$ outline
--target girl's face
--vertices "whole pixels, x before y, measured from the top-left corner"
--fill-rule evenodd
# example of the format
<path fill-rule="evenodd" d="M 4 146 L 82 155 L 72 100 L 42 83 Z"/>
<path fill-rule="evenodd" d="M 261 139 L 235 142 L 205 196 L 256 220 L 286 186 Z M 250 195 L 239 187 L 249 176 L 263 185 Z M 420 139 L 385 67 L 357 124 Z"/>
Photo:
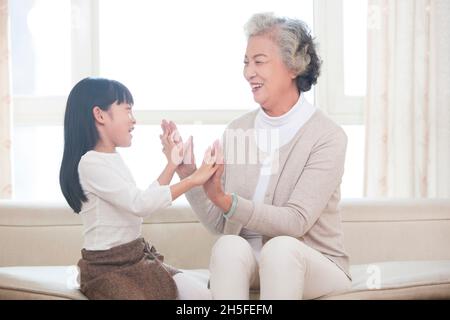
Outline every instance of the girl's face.
<path fill-rule="evenodd" d="M 280 104 L 283 104 L 284 97 L 289 96 L 298 92 L 295 82 L 295 75 L 285 64 L 282 59 L 278 45 L 267 35 L 251 36 L 248 41 L 244 62 L 244 77 L 250 84 L 254 99 L 264 109 L 270 113 L 274 113 Z"/>
<path fill-rule="evenodd" d="M 137 123 L 132 113 L 132 107 L 127 103 L 122 103 L 118 105 L 116 101 L 106 112 L 104 129 L 105 135 L 104 139 L 108 141 L 110 146 L 114 147 L 127 147 L 131 146 L 132 135 L 131 133 L 134 129 L 134 125 Z"/>

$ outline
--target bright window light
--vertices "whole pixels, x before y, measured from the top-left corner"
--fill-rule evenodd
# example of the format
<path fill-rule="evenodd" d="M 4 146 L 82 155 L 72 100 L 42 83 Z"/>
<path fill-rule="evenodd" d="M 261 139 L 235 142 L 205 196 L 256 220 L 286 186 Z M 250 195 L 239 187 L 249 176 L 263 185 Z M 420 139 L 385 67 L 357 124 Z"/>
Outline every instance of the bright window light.
<path fill-rule="evenodd" d="M 11 21 L 12 76 L 13 82 L 13 94 L 34 96 L 45 95 L 66 95 L 70 89 L 71 81 L 71 0 L 47 0 L 13 1 L 9 1 Z"/>
<path fill-rule="evenodd" d="M 345 94 L 349 96 L 366 96 L 367 58 L 367 0 L 344 0 L 343 3 L 344 39 L 344 72 Z"/>
<path fill-rule="evenodd" d="M 135 97 L 137 109 L 174 109 L 178 110 L 201 109 L 250 109 L 255 105 L 249 87 L 243 76 L 243 65 L 246 43 L 243 26 L 254 13 L 267 12 L 302 19 L 312 28 L 313 24 L 313 0 L 290 1 L 248 0 L 239 2 L 198 0 L 187 1 L 181 0 L 160 1 L 120 0 L 99 0 L 100 22 L 100 75 L 116 79 L 127 85 Z"/>

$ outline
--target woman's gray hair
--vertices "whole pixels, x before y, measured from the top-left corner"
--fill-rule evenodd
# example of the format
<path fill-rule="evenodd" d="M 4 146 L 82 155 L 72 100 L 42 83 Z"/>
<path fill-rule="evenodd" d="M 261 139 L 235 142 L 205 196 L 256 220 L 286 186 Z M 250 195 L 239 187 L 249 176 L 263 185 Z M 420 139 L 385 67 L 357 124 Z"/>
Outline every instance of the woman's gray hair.
<path fill-rule="evenodd" d="M 307 25 L 301 20 L 282 17 L 277 17 L 272 13 L 259 13 L 252 16 L 246 24 L 245 29 L 246 35 L 248 39 L 253 36 L 262 35 L 266 35 L 272 38 L 276 42 L 279 47 L 282 58 L 286 66 L 297 74 L 296 82 L 300 92 L 308 92 L 316 82 L 320 74 L 321 61 L 316 52 L 316 46 L 311 35 L 311 33 Z"/>

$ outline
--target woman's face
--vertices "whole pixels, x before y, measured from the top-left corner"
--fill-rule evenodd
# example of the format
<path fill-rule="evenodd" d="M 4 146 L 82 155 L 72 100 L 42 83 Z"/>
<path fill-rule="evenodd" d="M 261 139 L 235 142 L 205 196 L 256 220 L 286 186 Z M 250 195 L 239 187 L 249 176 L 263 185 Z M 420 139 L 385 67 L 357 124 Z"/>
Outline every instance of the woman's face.
<path fill-rule="evenodd" d="M 244 76 L 249 83 L 255 100 L 268 114 L 275 113 L 276 109 L 286 101 L 286 97 L 292 97 L 293 94 L 298 96 L 298 91 L 295 81 L 295 74 L 287 68 L 282 59 L 278 45 L 270 38 L 266 35 L 254 36 L 249 38 L 246 51 L 244 63 Z"/>

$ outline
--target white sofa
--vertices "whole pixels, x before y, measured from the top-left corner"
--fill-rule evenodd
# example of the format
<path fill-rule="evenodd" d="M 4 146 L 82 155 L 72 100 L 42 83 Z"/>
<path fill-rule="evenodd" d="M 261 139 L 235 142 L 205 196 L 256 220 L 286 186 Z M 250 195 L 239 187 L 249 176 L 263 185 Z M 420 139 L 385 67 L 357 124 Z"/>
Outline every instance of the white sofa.
<path fill-rule="evenodd" d="M 350 291 L 327 296 L 320 299 L 450 299 L 450 199 L 438 200 L 360 200 L 344 199 L 341 203 L 346 248 L 350 256 L 353 285 Z M 77 270 L 75 266 L 79 258 L 82 245 L 82 231 L 81 220 L 64 204 L 27 203 L 11 201 L 0 201 L 0 299 L 86 299 L 77 288 Z M 143 226 L 144 237 L 152 242 L 165 256 L 166 262 L 194 274 L 206 284 L 208 279 L 208 265 L 211 248 L 217 237 L 210 234 L 198 221 L 195 215 L 189 207 L 173 206 L 146 219 Z M 252 292 L 252 298 L 258 299 L 258 292 Z"/>

